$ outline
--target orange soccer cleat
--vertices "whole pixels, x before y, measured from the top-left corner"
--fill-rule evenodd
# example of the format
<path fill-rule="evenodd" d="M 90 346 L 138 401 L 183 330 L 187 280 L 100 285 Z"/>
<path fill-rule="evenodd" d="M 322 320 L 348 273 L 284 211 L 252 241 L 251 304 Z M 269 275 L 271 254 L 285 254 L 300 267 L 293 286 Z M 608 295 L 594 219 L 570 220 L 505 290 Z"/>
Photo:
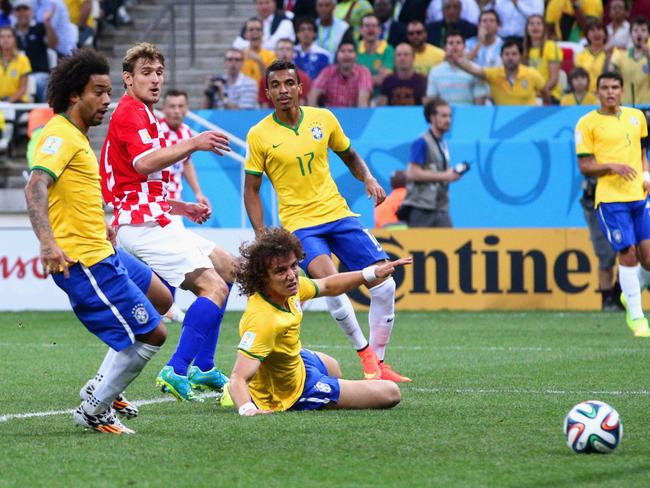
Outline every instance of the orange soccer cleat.
<path fill-rule="evenodd" d="M 409 378 L 401 375 L 393 370 L 391 366 L 383 362 L 380 363 L 381 373 L 381 379 L 388 380 L 398 383 L 408 383 L 413 381 Z"/>
<path fill-rule="evenodd" d="M 379 361 L 373 349 L 368 345 L 367 347 L 357 352 L 360 358 L 364 375 L 364 379 L 369 380 L 377 380 L 382 379 L 382 371 L 379 364 Z"/>

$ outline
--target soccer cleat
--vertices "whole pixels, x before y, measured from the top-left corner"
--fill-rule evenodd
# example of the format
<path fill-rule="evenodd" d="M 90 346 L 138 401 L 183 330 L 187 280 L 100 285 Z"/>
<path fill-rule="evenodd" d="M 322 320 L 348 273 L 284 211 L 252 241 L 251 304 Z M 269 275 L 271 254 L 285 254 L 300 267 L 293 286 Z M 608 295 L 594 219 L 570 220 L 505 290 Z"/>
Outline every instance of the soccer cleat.
<path fill-rule="evenodd" d="M 623 293 L 621 293 L 621 302 L 625 308 L 626 314 L 626 323 L 633 333 L 634 337 L 650 337 L 650 328 L 647 319 L 643 317 L 634 320 L 632 319 L 628 308 L 626 299 Z"/>
<path fill-rule="evenodd" d="M 205 390 L 209 389 L 217 392 L 221 392 L 225 384 L 228 383 L 229 378 L 217 369 L 213 368 L 206 372 L 201 371 L 197 366 L 191 366 L 188 371 L 188 377 L 190 385 L 194 389 L 198 389 Z"/>
<path fill-rule="evenodd" d="M 220 406 L 226 408 L 230 408 L 234 406 L 234 403 L 230 395 L 229 390 L 229 384 L 225 384 L 227 385 L 224 385 L 223 392 L 221 396 L 218 400 Z"/>
<path fill-rule="evenodd" d="M 409 383 L 413 381 L 409 378 L 401 375 L 393 370 L 391 366 L 383 362 L 380 363 L 381 373 L 381 379 L 385 380 L 389 380 L 398 383 Z"/>
<path fill-rule="evenodd" d="M 73 416 L 74 422 L 79 426 L 104 433 L 110 433 L 119 435 L 124 434 L 134 434 L 135 431 L 127 427 L 115 417 L 115 414 L 112 408 L 110 408 L 104 412 L 94 415 L 89 414 L 84 410 L 82 404 L 74 411 Z"/>
<path fill-rule="evenodd" d="M 382 371 L 380 367 L 379 361 L 373 349 L 369 345 L 362 350 L 357 352 L 361 361 L 364 377 L 364 379 L 369 380 L 377 380 L 382 379 Z"/>
<path fill-rule="evenodd" d="M 139 415 L 139 411 L 137 407 L 126 399 L 123 394 L 119 394 L 112 403 L 112 407 L 115 411 L 117 413 L 129 419 L 135 418 Z M 96 388 L 94 379 L 90 379 L 84 386 L 79 393 L 82 400 L 87 400 Z"/>
<path fill-rule="evenodd" d="M 187 376 L 180 375 L 176 374 L 171 366 L 167 365 L 160 372 L 156 380 L 156 385 L 160 387 L 163 393 L 170 393 L 180 401 L 199 401 L 197 395 L 193 392 Z"/>

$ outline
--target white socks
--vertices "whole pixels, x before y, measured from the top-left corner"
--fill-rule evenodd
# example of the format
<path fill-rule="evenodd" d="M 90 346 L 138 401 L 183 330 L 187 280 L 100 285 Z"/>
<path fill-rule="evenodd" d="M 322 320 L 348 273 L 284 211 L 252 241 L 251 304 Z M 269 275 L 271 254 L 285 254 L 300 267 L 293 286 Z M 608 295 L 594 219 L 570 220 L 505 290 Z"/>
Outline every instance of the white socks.
<path fill-rule="evenodd" d="M 326 297 L 326 301 L 328 309 L 331 315 L 339 325 L 357 351 L 369 345 L 358 322 L 351 302 L 347 295 L 343 294 L 342 295 L 331 297 Z"/>
<path fill-rule="evenodd" d="M 642 266 L 638 265 L 633 267 L 625 266 L 619 264 L 618 267 L 620 285 L 627 302 L 627 309 L 632 320 L 635 320 L 643 317 L 643 313 L 641 301 L 641 289 L 639 281 L 639 270 Z"/>
<path fill-rule="evenodd" d="M 133 345 L 118 352 L 110 350 L 100 368 L 101 378 L 98 382 L 96 376 L 96 388 L 92 395 L 84 402 L 83 407 L 88 414 L 94 415 L 106 411 L 118 394 L 122 393 L 131 382 L 135 379 L 155 353 L 159 351 L 160 347 L 151 345 L 136 341 Z M 107 361 L 108 355 L 112 356 L 111 360 Z M 106 369 L 102 370 L 106 363 Z"/>
<path fill-rule="evenodd" d="M 386 346 L 388 344 L 394 323 L 394 314 L 395 292 L 396 286 L 392 276 L 385 281 L 370 289 L 371 300 L 369 312 L 370 338 L 370 344 L 380 361 L 384 359 Z"/>

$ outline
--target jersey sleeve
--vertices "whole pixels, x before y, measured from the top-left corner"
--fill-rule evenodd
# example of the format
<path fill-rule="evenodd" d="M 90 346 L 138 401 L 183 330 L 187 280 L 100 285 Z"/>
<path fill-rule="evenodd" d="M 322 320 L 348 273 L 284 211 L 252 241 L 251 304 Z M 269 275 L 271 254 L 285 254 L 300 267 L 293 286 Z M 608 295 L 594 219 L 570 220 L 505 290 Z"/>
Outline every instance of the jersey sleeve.
<path fill-rule="evenodd" d="M 263 142 L 254 127 L 253 129 L 249 130 L 247 137 L 247 146 L 245 162 L 245 172 L 254 175 L 262 175 L 265 168 L 265 152 L 263 146 Z"/>
<path fill-rule="evenodd" d="M 583 116 L 578 122 L 575 131 L 575 139 L 576 153 L 578 157 L 590 156 L 594 154 L 594 144 L 592 132 L 587 119 Z"/>
<path fill-rule="evenodd" d="M 640 114 L 640 137 L 643 138 L 647 137 L 648 135 L 647 119 L 646 118 L 642 111 Z"/>
<path fill-rule="evenodd" d="M 69 140 L 56 134 L 52 131 L 45 127 L 39 138 L 34 155 L 34 164 L 31 169 L 33 170 L 38 169 L 45 171 L 55 180 L 59 178 L 76 153 L 78 148 L 73 147 Z"/>
<path fill-rule="evenodd" d="M 31 73 L 32 71 L 31 63 L 29 59 L 26 55 L 20 55 L 18 59 L 17 68 L 18 73 L 19 77 L 26 75 Z"/>
<path fill-rule="evenodd" d="M 486 81 L 489 83 L 493 83 L 496 79 L 498 75 L 498 71 L 503 68 L 499 67 L 485 67 L 487 68 L 483 68 L 485 75 Z"/>
<path fill-rule="evenodd" d="M 546 59 L 548 63 L 561 63 L 563 60 L 563 52 L 555 42 L 551 41 L 547 41 L 544 47 L 544 52 L 543 54 Z"/>
<path fill-rule="evenodd" d="M 122 142 L 129 162 L 133 165 L 136 161 L 151 152 L 161 147 L 161 142 L 158 138 L 158 134 L 152 135 L 149 130 L 150 124 L 145 112 L 137 110 L 129 113 L 122 112 L 117 121 L 111 119 L 111 123 L 117 128 L 117 133 L 115 139 Z"/>
<path fill-rule="evenodd" d="M 327 110 L 328 118 L 328 124 L 331 127 L 328 145 L 334 152 L 341 153 L 348 151 L 350 149 L 351 145 L 350 139 L 346 136 L 338 120 L 333 113 Z"/>
<path fill-rule="evenodd" d="M 423 138 L 419 138 L 415 141 L 414 141 L 411 147 L 410 159 L 409 162 L 423 166 L 426 164 L 427 158 L 427 147 L 426 142 Z"/>
<path fill-rule="evenodd" d="M 319 293 L 319 289 L 316 283 L 308 277 L 299 276 L 299 299 L 302 301 L 311 299 L 317 297 Z"/>
<path fill-rule="evenodd" d="M 266 318 L 258 312 L 253 312 L 249 313 L 245 313 L 240 324 L 240 330 L 241 338 L 238 347 L 239 352 L 248 357 L 262 361 L 271 353 L 275 342 L 274 331 L 273 327 L 268 326 Z"/>
<path fill-rule="evenodd" d="M 615 49 L 610 62 L 613 67 L 620 68 L 621 64 L 621 60 L 627 53 L 626 51 Z"/>

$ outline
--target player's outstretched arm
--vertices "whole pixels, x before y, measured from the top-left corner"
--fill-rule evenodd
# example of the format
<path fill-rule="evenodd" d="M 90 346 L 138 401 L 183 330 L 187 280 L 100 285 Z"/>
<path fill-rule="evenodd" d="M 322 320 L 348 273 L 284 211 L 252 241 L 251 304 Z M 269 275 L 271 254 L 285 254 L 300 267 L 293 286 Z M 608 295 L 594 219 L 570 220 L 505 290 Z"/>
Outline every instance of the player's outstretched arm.
<path fill-rule="evenodd" d="M 354 289 L 361 285 L 380 279 L 386 278 L 392 274 L 396 267 L 407 265 L 412 263 L 412 258 L 408 257 L 376 265 L 370 266 L 361 271 L 356 271 L 336 274 L 320 279 L 314 280 L 318 288 L 318 296 L 336 296 Z"/>
<path fill-rule="evenodd" d="M 263 210 L 261 199 L 259 194 L 262 180 L 262 176 L 254 174 L 247 173 L 245 174 L 244 201 L 246 210 L 252 226 L 257 237 L 264 229 Z"/>
<path fill-rule="evenodd" d="M 272 413 L 271 411 L 265 410 L 260 410 L 253 404 L 251 396 L 248 389 L 248 384 L 259 368 L 260 364 L 259 360 L 250 358 L 240 353 L 237 356 L 236 361 L 231 374 L 228 388 L 236 410 L 243 416 L 251 416 L 261 414 Z"/>
<path fill-rule="evenodd" d="M 366 163 L 354 149 L 350 147 L 347 151 L 341 153 L 337 153 L 339 156 L 348 167 L 353 176 L 364 183 L 368 198 L 373 198 L 375 206 L 376 206 L 382 203 L 386 197 L 386 194 L 384 190 L 371 173 Z"/>
<path fill-rule="evenodd" d="M 31 172 L 30 178 L 25 188 L 25 195 L 29 217 L 34 231 L 40 243 L 40 257 L 46 275 L 52 272 L 63 272 L 65 277 L 69 278 L 68 265 L 75 263 L 61 249 L 54 238 L 49 219 L 49 207 L 48 188 L 54 181 L 52 177 L 44 171 L 36 169 Z"/>
<path fill-rule="evenodd" d="M 138 173 L 146 175 L 160 171 L 170 166 L 176 162 L 184 159 L 197 151 L 209 151 L 219 155 L 230 151 L 228 139 L 225 135 L 217 131 L 205 131 L 189 139 L 177 143 L 171 146 L 152 151 L 138 159 L 134 164 L 134 168 Z"/>

